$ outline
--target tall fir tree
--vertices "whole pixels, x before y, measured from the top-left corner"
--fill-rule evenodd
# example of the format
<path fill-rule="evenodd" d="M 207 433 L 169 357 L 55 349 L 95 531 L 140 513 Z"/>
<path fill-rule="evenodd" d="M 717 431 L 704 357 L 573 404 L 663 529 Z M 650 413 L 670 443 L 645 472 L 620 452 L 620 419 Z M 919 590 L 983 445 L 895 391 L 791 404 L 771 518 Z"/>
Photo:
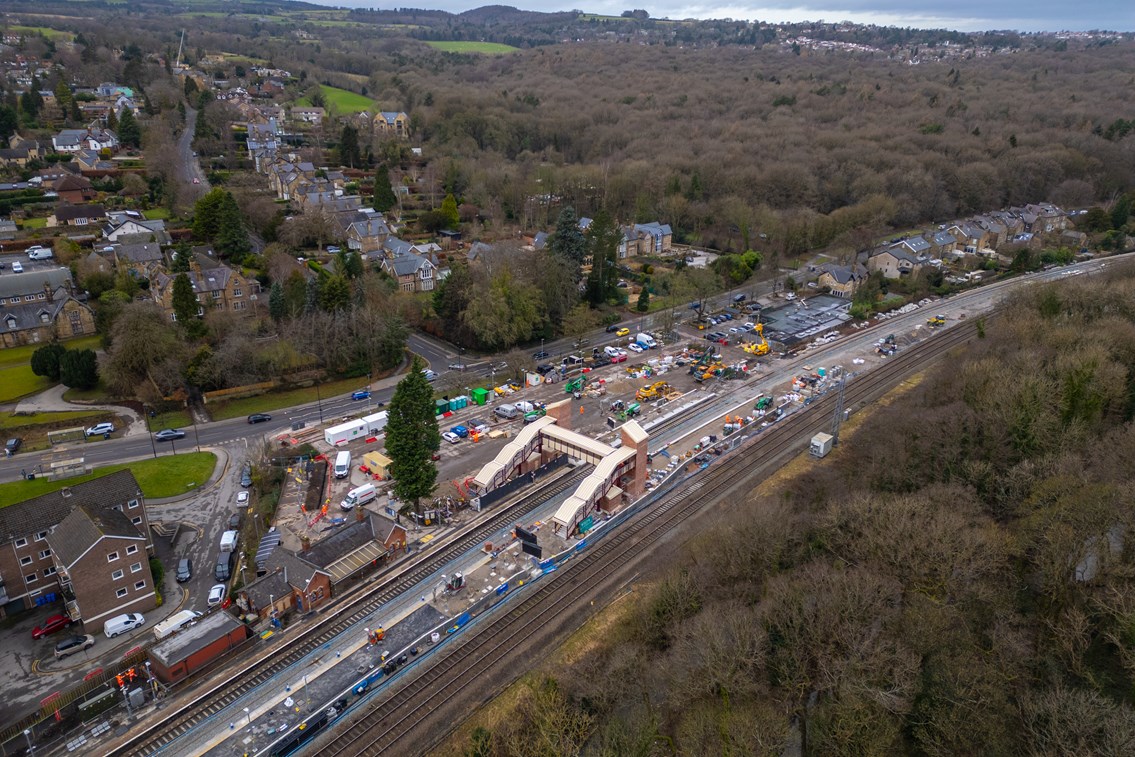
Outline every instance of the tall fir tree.
<path fill-rule="evenodd" d="M 456 199 L 452 193 L 445 196 L 441 206 L 441 213 L 445 218 L 449 229 L 456 229 L 459 225 L 460 221 Z"/>
<path fill-rule="evenodd" d="M 379 212 L 385 213 L 391 210 L 397 203 L 397 198 L 392 188 L 388 167 L 384 164 L 380 164 L 376 170 L 373 199 L 372 204 L 374 209 Z"/>
<path fill-rule="evenodd" d="M 124 108 L 121 116 L 118 121 L 118 125 L 117 134 L 120 142 L 124 147 L 139 148 L 141 141 L 141 129 L 130 108 Z"/>
<path fill-rule="evenodd" d="M 191 322 L 196 319 L 199 305 L 196 294 L 193 289 L 192 283 L 187 273 L 180 273 L 174 278 L 172 296 L 172 305 L 175 317 L 177 322 L 187 328 Z"/>
<path fill-rule="evenodd" d="M 279 322 L 285 317 L 287 309 L 287 303 L 283 287 L 278 280 L 271 285 L 268 305 L 270 317 L 275 321 Z"/>
<path fill-rule="evenodd" d="M 548 241 L 548 247 L 551 252 L 573 263 L 578 267 L 583 262 L 587 249 L 587 243 L 578 225 L 578 220 L 574 208 L 569 206 L 562 209 L 558 217 L 555 229 Z"/>
<path fill-rule="evenodd" d="M 386 428 L 386 447 L 391 460 L 390 472 L 394 480 L 394 493 L 404 503 L 399 512 L 400 516 L 418 508 L 419 501 L 432 495 L 436 483 L 437 469 L 431 457 L 439 449 L 441 438 L 436 419 L 433 391 L 423 372 L 424 364 L 420 357 L 414 356 L 409 374 L 400 381 L 388 406 L 388 420 Z"/>

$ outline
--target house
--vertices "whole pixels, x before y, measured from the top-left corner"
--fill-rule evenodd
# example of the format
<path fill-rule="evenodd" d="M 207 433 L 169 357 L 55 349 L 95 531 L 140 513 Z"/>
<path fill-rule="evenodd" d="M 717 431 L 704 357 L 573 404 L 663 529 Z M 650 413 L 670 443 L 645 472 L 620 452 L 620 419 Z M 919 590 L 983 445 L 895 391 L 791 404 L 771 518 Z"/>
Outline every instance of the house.
<path fill-rule="evenodd" d="M 77 226 L 82 227 L 99 223 L 105 219 L 106 215 L 105 209 L 102 205 L 92 204 L 75 205 L 65 204 L 59 204 L 52 215 L 48 217 L 46 225 L 50 227 L 65 226 Z"/>
<path fill-rule="evenodd" d="M 927 255 L 931 252 L 932 246 L 928 241 L 921 236 L 916 236 L 903 239 L 893 245 L 893 246 L 910 255 L 916 258 Z"/>
<path fill-rule="evenodd" d="M 237 603 L 244 611 L 257 615 L 262 619 L 276 617 L 293 608 L 304 614 L 328 602 L 332 596 L 331 576 L 327 571 L 301 557 L 283 549 L 277 548 L 266 559 L 264 565 L 265 573 L 242 588 L 239 593 Z"/>
<path fill-rule="evenodd" d="M 412 252 L 405 252 L 389 258 L 383 258 L 380 264 L 381 268 L 395 279 L 403 291 L 412 292 L 432 291 L 435 285 L 437 266 L 427 258 Z M 408 244 L 400 240 L 395 240 L 404 244 Z"/>
<path fill-rule="evenodd" d="M 828 263 L 820 267 L 821 272 L 817 282 L 820 287 L 829 289 L 833 295 L 850 299 L 854 294 L 861 282 L 867 279 L 869 274 L 866 268 L 858 263 L 851 267 Z"/>
<path fill-rule="evenodd" d="M 133 243 L 131 244 L 117 244 L 112 246 L 115 266 L 121 269 L 132 271 L 146 279 L 159 268 L 164 265 L 164 256 L 159 245 L 155 243 Z"/>
<path fill-rule="evenodd" d="M 381 135 L 395 136 L 401 138 L 409 138 L 410 118 L 403 112 L 384 112 L 377 113 L 374 119 L 375 133 Z"/>
<path fill-rule="evenodd" d="M 77 204 L 86 202 L 95 198 L 96 193 L 91 184 L 90 180 L 80 175 L 69 175 L 56 181 L 53 188 L 61 200 L 68 203 Z"/>
<path fill-rule="evenodd" d="M 63 340 L 82 335 L 95 333 L 94 312 L 73 296 L 70 269 L 60 268 L 0 276 L 0 347 L 6 348 L 30 344 L 45 343 L 55 339 Z"/>
<path fill-rule="evenodd" d="M 74 599 L 67 604 L 72 619 L 81 618 L 87 631 L 96 629 L 107 619 L 126 612 L 145 612 L 157 607 L 157 596 L 148 560 L 147 539 L 131 521 L 131 517 L 119 510 L 100 507 L 93 503 L 83 503 L 76 507 L 49 533 L 47 541 L 52 551 L 58 578 L 65 594 L 73 594 Z"/>
<path fill-rule="evenodd" d="M 949 231 L 942 229 L 929 236 L 930 248 L 930 253 L 935 257 L 940 258 L 949 256 L 957 249 L 957 239 Z"/>
<path fill-rule="evenodd" d="M 251 314 L 260 292 L 260 285 L 256 280 L 247 278 L 234 269 L 202 256 L 194 256 L 190 262 L 191 270 L 187 273 L 199 304 L 198 316 L 204 316 L 207 309 L 217 309 L 246 315 Z M 176 275 L 162 270 L 152 274 L 150 291 L 153 298 L 170 316 L 172 321 L 176 319 L 173 308 L 173 285 Z"/>
<path fill-rule="evenodd" d="M 15 222 L 8 218 L 0 218 L 0 240 L 11 240 L 15 238 L 17 230 L 17 226 Z"/>
<path fill-rule="evenodd" d="M 324 119 L 326 114 L 324 109 L 320 107 L 293 107 L 291 110 L 291 116 L 293 120 L 303 123 L 312 124 L 316 124 L 321 123 Z"/>
<path fill-rule="evenodd" d="M 869 272 L 881 271 L 886 278 L 895 279 L 912 274 L 921 269 L 923 262 L 896 245 L 872 252 L 867 258 L 866 267 Z"/>
<path fill-rule="evenodd" d="M 157 678 L 168 685 L 181 680 L 239 647 L 249 636 L 249 628 L 225 611 L 211 613 L 173 635 L 153 645 L 146 650 L 148 661 L 147 666 Z"/>
<path fill-rule="evenodd" d="M 0 167 L 13 167 L 24 168 L 30 162 L 43 157 L 44 152 L 39 142 L 14 134 L 9 139 L 9 148 L 0 150 Z"/>
<path fill-rule="evenodd" d="M 332 596 L 336 596 L 343 590 L 374 572 L 393 553 L 405 548 L 406 532 L 403 527 L 384 517 L 357 507 L 355 520 L 351 523 L 337 528 L 332 534 L 313 545 L 305 543 L 299 557 L 327 572 L 330 576 Z"/>
<path fill-rule="evenodd" d="M 348 225 L 346 236 L 348 248 L 359 252 L 364 255 L 382 250 L 391 233 L 389 227 L 381 214 L 376 213 L 365 220 L 355 221 Z"/>
<path fill-rule="evenodd" d="M 643 224 L 634 224 L 633 230 L 637 244 L 637 253 L 631 253 L 644 256 L 668 254 L 671 250 L 672 238 L 672 228 L 667 224 L 661 224 L 657 222 Z"/>
<path fill-rule="evenodd" d="M 132 472 L 124 470 L 0 508 L 0 615 L 8 615 L 62 598 L 67 601 L 67 610 L 72 618 L 90 622 L 92 616 L 106 610 L 98 610 L 127 599 L 136 600 L 152 587 L 134 590 L 133 584 L 144 580 L 138 576 L 148 575 L 148 558 L 153 551 L 144 498 Z M 74 582 L 75 573 L 97 569 L 98 574 L 93 581 Z M 83 560 L 82 545 L 101 554 L 102 562 Z M 118 559 L 109 559 L 115 550 L 99 548 L 105 536 L 107 545 L 118 544 Z M 75 566 L 65 577 L 60 575 L 60 563 Z M 131 577 L 125 596 L 117 596 L 127 578 Z M 125 566 L 122 579 L 112 578 L 119 566 Z M 67 517 L 80 508 L 85 514 L 70 521 Z M 104 511 L 118 511 L 125 519 L 105 515 Z M 138 560 L 144 565 L 140 570 L 132 570 Z"/>
<path fill-rule="evenodd" d="M 132 211 L 125 213 L 112 213 L 103 229 L 103 236 L 107 241 L 119 243 L 138 242 L 154 242 L 160 244 L 170 244 L 171 238 L 165 226 L 165 221 L 160 219 L 152 220 L 147 220 Z"/>
<path fill-rule="evenodd" d="M 98 151 L 103 149 L 116 150 L 119 144 L 117 136 L 113 131 L 100 126 L 96 122 L 83 129 L 66 129 L 62 130 L 52 138 L 53 149 L 57 152 L 74 153 L 86 149 Z"/>

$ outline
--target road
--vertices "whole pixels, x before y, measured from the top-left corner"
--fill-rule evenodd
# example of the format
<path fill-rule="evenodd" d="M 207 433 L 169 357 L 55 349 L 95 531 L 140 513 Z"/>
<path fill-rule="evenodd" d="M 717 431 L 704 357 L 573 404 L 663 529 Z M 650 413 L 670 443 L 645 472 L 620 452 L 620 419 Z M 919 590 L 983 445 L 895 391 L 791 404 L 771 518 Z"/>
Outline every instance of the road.
<path fill-rule="evenodd" d="M 186 107 L 185 127 L 178 141 L 178 152 L 179 162 L 178 179 L 185 185 L 189 196 L 194 200 L 209 190 L 209 185 L 193 150 L 192 145 L 194 137 L 197 111 L 191 108 Z M 199 184 L 192 183 L 195 178 Z"/>

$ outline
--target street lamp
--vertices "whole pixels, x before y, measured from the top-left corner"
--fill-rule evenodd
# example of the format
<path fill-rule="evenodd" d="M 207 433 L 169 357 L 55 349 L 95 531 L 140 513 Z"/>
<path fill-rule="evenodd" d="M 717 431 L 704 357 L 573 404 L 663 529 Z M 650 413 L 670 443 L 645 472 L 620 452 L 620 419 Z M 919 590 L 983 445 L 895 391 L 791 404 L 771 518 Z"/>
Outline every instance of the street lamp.
<path fill-rule="evenodd" d="M 34 746 L 31 739 L 30 730 L 26 728 L 23 732 L 28 744 L 28 749 L 29 753 L 34 752 Z"/>
<path fill-rule="evenodd" d="M 244 706 L 243 711 L 246 715 L 248 721 L 248 725 L 251 725 L 251 720 L 250 709 L 249 707 L 245 707 Z"/>
<path fill-rule="evenodd" d="M 150 422 L 150 414 L 153 410 L 147 411 L 146 405 L 143 405 L 144 421 L 146 425 L 148 435 L 150 439 L 154 458 L 156 459 L 158 456 Z"/>
<path fill-rule="evenodd" d="M 323 418 L 321 400 L 321 395 L 318 383 L 316 383 L 315 387 L 317 391 L 317 400 L 319 411 L 320 421 L 321 425 L 323 422 Z"/>
<path fill-rule="evenodd" d="M 200 453 L 200 446 L 195 414 L 190 410 L 191 417 L 193 424 L 194 435 L 195 437 L 196 451 Z"/>

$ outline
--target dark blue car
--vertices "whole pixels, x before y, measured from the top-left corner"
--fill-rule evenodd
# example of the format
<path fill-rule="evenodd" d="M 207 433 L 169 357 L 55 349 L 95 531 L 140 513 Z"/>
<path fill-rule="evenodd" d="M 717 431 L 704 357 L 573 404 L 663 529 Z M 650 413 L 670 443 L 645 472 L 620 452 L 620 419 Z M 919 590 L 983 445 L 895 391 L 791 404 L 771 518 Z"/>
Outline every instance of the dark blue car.
<path fill-rule="evenodd" d="M 457 425 L 452 428 L 451 432 L 462 438 L 467 438 L 469 434 L 468 430 L 465 426 L 461 425 Z"/>

